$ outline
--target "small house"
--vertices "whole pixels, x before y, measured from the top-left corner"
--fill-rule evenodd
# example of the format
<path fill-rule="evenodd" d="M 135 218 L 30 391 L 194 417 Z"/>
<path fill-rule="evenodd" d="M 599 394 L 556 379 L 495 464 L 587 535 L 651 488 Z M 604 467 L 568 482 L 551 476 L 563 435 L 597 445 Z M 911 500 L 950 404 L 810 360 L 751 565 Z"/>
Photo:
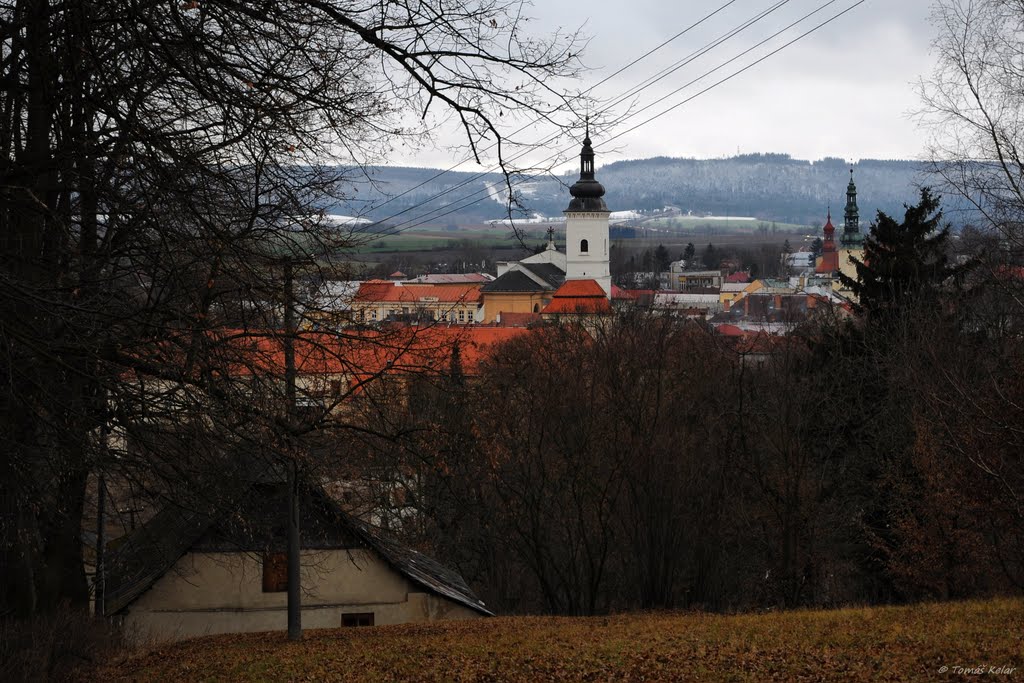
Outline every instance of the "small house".
<path fill-rule="evenodd" d="M 129 535 L 111 544 L 102 592 L 103 614 L 120 618 L 129 633 L 143 639 L 172 640 L 208 634 L 286 629 L 287 621 L 286 497 L 282 484 L 254 484 L 229 506 L 200 512 L 200 501 L 166 508 Z M 456 571 L 385 536 L 382 532 L 346 514 L 320 489 L 304 491 L 301 501 L 302 627 L 307 628 L 361 626 L 475 618 L 491 614 Z"/>

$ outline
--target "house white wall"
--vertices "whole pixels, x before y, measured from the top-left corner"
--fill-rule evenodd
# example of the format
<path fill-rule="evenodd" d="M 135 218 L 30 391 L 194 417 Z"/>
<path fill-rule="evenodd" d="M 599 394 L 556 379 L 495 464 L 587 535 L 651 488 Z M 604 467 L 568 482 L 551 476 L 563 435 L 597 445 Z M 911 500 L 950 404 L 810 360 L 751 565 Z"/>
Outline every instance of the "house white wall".
<path fill-rule="evenodd" d="M 218 633 L 282 630 L 287 628 L 287 592 L 264 593 L 262 589 L 262 557 L 257 554 L 229 552 L 193 552 L 185 555 L 145 593 L 127 608 L 123 618 L 127 632 L 140 639 L 172 640 Z M 302 555 L 303 628 L 331 628 L 341 626 L 342 613 L 373 612 L 375 625 L 480 617 L 479 613 L 460 604 L 428 592 L 394 570 L 372 550 L 305 550 Z"/>

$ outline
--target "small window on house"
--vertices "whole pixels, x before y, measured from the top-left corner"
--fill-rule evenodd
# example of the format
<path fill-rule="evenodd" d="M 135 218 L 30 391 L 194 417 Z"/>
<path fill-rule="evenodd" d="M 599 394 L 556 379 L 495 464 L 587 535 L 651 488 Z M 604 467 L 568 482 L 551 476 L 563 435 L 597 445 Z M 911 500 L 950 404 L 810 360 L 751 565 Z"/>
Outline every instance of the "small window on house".
<path fill-rule="evenodd" d="M 263 559 L 262 590 L 266 593 L 287 591 L 288 575 L 288 566 L 286 553 L 280 552 L 264 553 Z"/>
<path fill-rule="evenodd" d="M 588 241 L 589 240 L 583 239 L 580 243 L 580 252 L 583 253 L 588 253 L 589 246 Z"/>
<path fill-rule="evenodd" d="M 464 322 L 465 320 L 465 311 L 460 309 L 459 314 L 459 322 Z"/>
<path fill-rule="evenodd" d="M 342 393 L 342 384 L 341 380 L 330 380 L 330 396 L 340 396 Z"/>
<path fill-rule="evenodd" d="M 535 303 L 533 307 L 533 313 L 537 313 L 540 311 L 539 306 L 540 305 Z"/>
<path fill-rule="evenodd" d="M 374 613 L 370 613 L 346 613 L 342 614 L 341 625 L 343 627 L 359 627 L 374 626 Z"/>

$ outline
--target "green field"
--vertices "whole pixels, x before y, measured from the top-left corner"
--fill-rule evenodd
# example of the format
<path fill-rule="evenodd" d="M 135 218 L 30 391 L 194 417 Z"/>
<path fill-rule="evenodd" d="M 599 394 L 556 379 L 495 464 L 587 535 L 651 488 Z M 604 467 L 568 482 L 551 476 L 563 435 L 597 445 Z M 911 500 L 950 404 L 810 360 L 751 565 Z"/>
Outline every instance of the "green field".
<path fill-rule="evenodd" d="M 684 244 L 689 241 L 702 245 L 708 243 L 781 243 L 788 238 L 794 245 L 800 242 L 800 236 L 812 234 L 814 228 L 792 224 L 776 223 L 774 231 L 769 227 L 767 231 L 759 230 L 758 225 L 771 226 L 771 223 L 733 222 L 717 221 L 710 225 L 705 219 L 687 217 L 646 222 L 647 229 L 637 227 L 637 238 L 614 240 L 619 243 L 636 247 L 645 246 Z M 468 242 L 479 248 L 519 248 L 518 237 L 507 227 L 496 226 L 486 230 L 415 230 L 377 238 L 367 236 L 364 243 L 356 252 L 362 254 L 444 251 L 459 248 Z M 530 246 L 546 240 L 544 229 L 531 225 L 523 228 L 523 239 Z M 564 250 L 563 236 L 559 234 L 559 248 Z M 563 226 L 556 226 L 556 230 L 565 231 Z"/>
<path fill-rule="evenodd" d="M 755 233 L 766 232 L 770 234 L 775 232 L 782 233 L 803 232 L 812 230 L 811 226 L 768 221 L 717 220 L 710 221 L 705 218 L 690 216 L 661 219 L 653 219 L 643 224 L 655 228 L 666 228 L 686 232 L 705 233 L 710 230 L 714 233 Z"/>
<path fill-rule="evenodd" d="M 987 601 L 825 611 L 796 611 L 732 616 L 658 613 L 585 618 L 523 617 L 307 632 L 302 642 L 289 643 L 282 633 L 213 636 L 151 649 L 93 672 L 94 680 L 113 681 L 610 681 L 939 681 L 978 679 L 1004 681 L 1024 679 L 1024 599 L 1000 599 Z"/>
<path fill-rule="evenodd" d="M 463 242 L 470 241 L 477 246 L 494 248 L 518 246 L 515 236 L 507 229 L 496 228 L 488 231 L 476 230 L 444 231 L 409 231 L 394 235 L 385 236 L 375 239 L 367 239 L 365 246 L 358 249 L 358 253 L 409 252 L 422 252 L 458 248 Z M 538 234 L 530 239 L 541 239 Z"/>

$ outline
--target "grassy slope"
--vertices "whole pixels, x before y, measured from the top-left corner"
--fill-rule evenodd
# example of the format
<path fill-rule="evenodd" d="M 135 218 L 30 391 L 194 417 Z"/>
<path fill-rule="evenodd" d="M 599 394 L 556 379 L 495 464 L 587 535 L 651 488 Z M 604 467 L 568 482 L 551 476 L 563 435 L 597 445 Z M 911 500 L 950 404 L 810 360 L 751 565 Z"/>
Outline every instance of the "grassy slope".
<path fill-rule="evenodd" d="M 1024 601 L 1018 599 L 887 608 L 784 612 L 756 615 L 654 614 L 582 619 L 531 617 L 308 632 L 301 643 L 288 643 L 280 633 L 213 636 L 158 648 L 96 673 L 100 680 L 257 680 L 416 681 L 707 680 L 748 681 L 783 680 L 959 680 L 952 667 L 1003 666 L 1018 667 L 1011 675 L 994 675 L 994 680 L 1024 679 Z"/>

